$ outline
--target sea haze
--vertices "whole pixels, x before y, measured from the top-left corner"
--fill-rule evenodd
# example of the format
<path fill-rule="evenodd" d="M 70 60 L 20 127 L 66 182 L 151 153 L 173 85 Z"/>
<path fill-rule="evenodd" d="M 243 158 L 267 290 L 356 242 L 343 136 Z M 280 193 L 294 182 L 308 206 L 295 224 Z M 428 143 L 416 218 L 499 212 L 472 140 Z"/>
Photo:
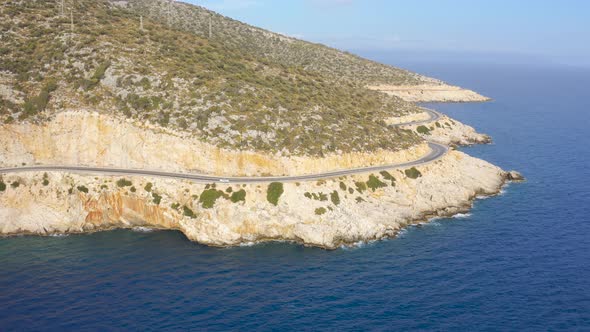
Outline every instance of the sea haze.
<path fill-rule="evenodd" d="M 494 144 L 461 149 L 509 170 L 514 168 L 527 176 L 528 182 L 509 185 L 501 196 L 478 201 L 469 215 L 436 221 L 428 225 L 407 229 L 399 238 L 331 251 L 279 243 L 224 249 L 210 248 L 191 243 L 179 232 L 118 231 L 62 237 L 17 237 L 0 239 L 0 330 L 60 330 L 64 329 L 109 330 L 114 328 L 140 330 L 194 329 L 224 330 L 237 329 L 281 330 L 438 329 L 461 330 L 584 330 L 590 329 L 590 105 L 589 97 L 590 71 L 568 67 L 442 63 L 395 63 L 474 90 L 495 99 L 490 103 L 429 105 L 494 137 Z"/>

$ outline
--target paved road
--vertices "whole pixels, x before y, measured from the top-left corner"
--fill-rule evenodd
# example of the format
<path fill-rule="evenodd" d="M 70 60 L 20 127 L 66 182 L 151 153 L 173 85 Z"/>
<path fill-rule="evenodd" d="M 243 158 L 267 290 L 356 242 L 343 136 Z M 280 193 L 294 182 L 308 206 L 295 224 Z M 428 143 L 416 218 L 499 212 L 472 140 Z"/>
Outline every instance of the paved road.
<path fill-rule="evenodd" d="M 431 152 L 427 155 L 417 160 L 409 162 L 396 164 L 341 170 L 307 175 L 287 176 L 259 177 L 223 177 L 212 175 L 168 172 L 162 171 L 135 169 L 125 169 L 102 167 L 62 166 L 38 165 L 40 166 L 28 166 L 9 168 L 0 168 L 0 174 L 28 172 L 61 171 L 75 173 L 84 173 L 108 175 L 151 176 L 178 179 L 185 179 L 200 183 L 226 182 L 231 183 L 251 183 L 284 182 L 309 181 L 331 178 L 361 173 L 376 172 L 384 170 L 413 167 L 429 163 L 439 159 L 447 153 L 449 149 L 447 146 L 435 143 L 429 142 Z"/>
<path fill-rule="evenodd" d="M 433 110 L 425 108 L 423 108 L 425 113 L 429 113 L 430 117 L 431 118 L 424 120 L 407 122 L 405 123 L 396 124 L 396 126 L 417 125 L 419 125 L 437 121 L 441 118 L 441 114 Z"/>
<path fill-rule="evenodd" d="M 447 146 L 432 142 L 428 142 L 431 151 L 429 154 L 417 160 L 404 163 L 340 170 L 314 174 L 290 176 L 252 177 L 223 177 L 211 175 L 169 172 L 152 170 L 132 169 L 126 169 L 103 167 L 87 167 L 81 166 L 49 165 L 27 166 L 8 168 L 0 168 L 0 174 L 27 172 L 60 171 L 74 173 L 84 173 L 108 175 L 151 176 L 178 179 L 185 179 L 200 183 L 211 183 L 215 182 L 244 184 L 251 183 L 286 182 L 311 181 L 363 173 L 376 172 L 393 169 L 406 168 L 423 165 L 437 160 L 444 156 L 450 150 Z M 425 110 L 431 115 L 431 119 L 400 124 L 397 126 L 426 123 L 438 120 L 440 114 L 431 110 Z"/>

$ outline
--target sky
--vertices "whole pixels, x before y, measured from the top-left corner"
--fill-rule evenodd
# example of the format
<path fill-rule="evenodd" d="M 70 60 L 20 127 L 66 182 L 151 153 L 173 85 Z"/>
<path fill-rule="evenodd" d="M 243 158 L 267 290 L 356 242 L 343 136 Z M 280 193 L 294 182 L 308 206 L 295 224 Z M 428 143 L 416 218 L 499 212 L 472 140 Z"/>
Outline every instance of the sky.
<path fill-rule="evenodd" d="M 235 19 L 276 32 L 314 42 L 318 42 L 349 51 L 404 52 L 414 53 L 475 54 L 490 57 L 513 57 L 521 59 L 539 59 L 566 64 L 590 66 L 590 1 L 584 0 L 362 0 L 182 0 L 187 2 L 203 6 Z"/>

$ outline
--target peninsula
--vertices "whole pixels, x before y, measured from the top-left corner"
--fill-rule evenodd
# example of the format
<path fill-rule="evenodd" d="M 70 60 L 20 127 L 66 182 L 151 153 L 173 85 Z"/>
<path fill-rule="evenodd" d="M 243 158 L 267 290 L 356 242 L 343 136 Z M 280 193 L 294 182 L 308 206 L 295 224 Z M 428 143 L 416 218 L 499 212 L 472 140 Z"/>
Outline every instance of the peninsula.
<path fill-rule="evenodd" d="M 7 1 L 0 8 L 0 230 L 1 235 L 35 234 L 42 235 L 91 232 L 121 228 L 146 227 L 181 231 L 191 240 L 207 245 L 228 246 L 265 241 L 289 241 L 331 249 L 358 242 L 395 236 L 404 227 L 437 216 L 448 216 L 468 210 L 476 197 L 497 194 L 506 181 L 522 179 L 519 175 L 452 149 L 457 145 L 489 143 L 491 138 L 441 113 L 418 106 L 415 102 L 467 102 L 488 100 L 479 94 L 416 73 L 370 61 L 348 53 L 257 28 L 189 4 L 159 0 L 81 0 L 63 5 L 58 1 Z"/>

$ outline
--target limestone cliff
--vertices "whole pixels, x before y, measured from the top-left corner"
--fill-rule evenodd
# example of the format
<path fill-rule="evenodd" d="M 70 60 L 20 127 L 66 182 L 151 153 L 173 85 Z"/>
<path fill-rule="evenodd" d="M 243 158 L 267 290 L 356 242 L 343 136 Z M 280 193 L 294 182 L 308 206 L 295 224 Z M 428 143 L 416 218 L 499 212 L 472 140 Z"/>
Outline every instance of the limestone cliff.
<path fill-rule="evenodd" d="M 455 214 L 469 208 L 474 198 L 479 195 L 492 195 L 498 192 L 508 177 L 507 173 L 487 162 L 453 151 L 439 161 L 417 168 L 418 173 L 392 170 L 388 173 L 367 174 L 317 182 L 286 183 L 276 206 L 267 201 L 267 185 L 207 185 L 164 179 L 131 178 L 99 177 L 59 173 L 24 173 L 4 176 L 1 180 L 7 186 L 0 194 L 0 233 L 7 235 L 20 234 L 35 234 L 74 233 L 141 226 L 182 231 L 189 239 L 206 245 L 227 246 L 260 241 L 277 240 L 294 241 L 308 245 L 332 248 L 361 241 L 393 236 L 406 225 L 425 220 L 429 217 Z M 217 194 L 212 206 L 206 204 L 212 192 Z M 233 194 L 242 190 L 243 200 L 235 198 Z"/>
<path fill-rule="evenodd" d="M 28 123 L 0 125 L 0 166 L 14 166 L 38 164 L 80 165 L 175 171 L 195 171 L 220 175 L 250 176 L 300 174 L 307 174 L 377 165 L 386 165 L 419 159 L 428 152 L 428 145 L 420 144 L 406 150 L 397 151 L 381 150 L 374 153 L 333 153 L 320 158 L 314 157 L 274 155 L 250 151 L 225 150 L 203 142 L 196 138 L 157 126 L 97 113 L 79 111 L 60 113 L 50 121 L 40 125 Z"/>

